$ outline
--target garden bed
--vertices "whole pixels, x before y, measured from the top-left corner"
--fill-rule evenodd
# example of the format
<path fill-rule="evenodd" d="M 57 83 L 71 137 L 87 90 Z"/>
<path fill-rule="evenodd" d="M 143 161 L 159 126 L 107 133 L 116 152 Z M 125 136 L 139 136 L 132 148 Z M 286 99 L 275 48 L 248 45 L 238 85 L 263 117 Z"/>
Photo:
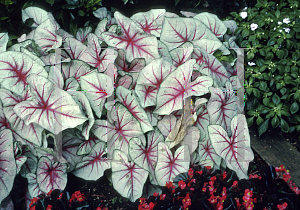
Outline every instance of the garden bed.
<path fill-rule="evenodd" d="M 294 134 L 288 134 L 281 132 L 277 130 L 269 130 L 263 134 L 259 138 L 257 126 L 253 125 L 249 128 L 251 143 L 252 148 L 258 153 L 267 164 L 274 166 L 279 166 L 283 164 L 290 173 L 293 181 L 298 188 L 300 185 L 300 175 L 299 171 L 300 159 L 299 141 L 297 140 L 297 136 Z"/>

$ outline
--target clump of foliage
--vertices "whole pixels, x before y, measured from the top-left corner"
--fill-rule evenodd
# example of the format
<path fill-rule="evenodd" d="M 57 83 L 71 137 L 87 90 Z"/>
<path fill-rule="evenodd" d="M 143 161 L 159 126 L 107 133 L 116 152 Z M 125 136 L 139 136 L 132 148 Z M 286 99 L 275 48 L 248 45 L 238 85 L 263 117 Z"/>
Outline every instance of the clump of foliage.
<path fill-rule="evenodd" d="M 274 129 L 280 127 L 283 132 L 296 132 L 300 133 L 300 112 L 299 108 L 300 100 L 300 92 L 299 88 L 300 80 L 300 53 L 299 49 L 300 45 L 300 20 L 299 1 L 290 0 L 286 1 L 274 2 L 258 0 L 254 8 L 247 8 L 239 14 L 235 12 L 231 13 L 238 25 L 238 29 L 235 32 L 236 37 L 236 42 L 239 46 L 250 49 L 245 49 L 246 54 L 245 59 L 245 80 L 246 98 L 248 98 L 246 105 L 246 114 L 248 126 L 250 126 L 255 122 L 258 126 L 259 136 L 269 129 Z"/>

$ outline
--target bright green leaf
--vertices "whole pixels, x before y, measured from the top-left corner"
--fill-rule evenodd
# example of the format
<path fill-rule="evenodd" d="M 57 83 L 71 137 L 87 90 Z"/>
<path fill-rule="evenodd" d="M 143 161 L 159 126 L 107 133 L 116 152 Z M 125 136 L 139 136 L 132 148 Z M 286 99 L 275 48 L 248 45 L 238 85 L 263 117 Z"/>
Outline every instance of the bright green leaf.
<path fill-rule="evenodd" d="M 295 102 L 291 105 L 290 110 L 290 112 L 293 114 L 297 112 L 298 112 L 299 108 L 299 106 L 297 102 Z"/>
<path fill-rule="evenodd" d="M 259 125 L 264 121 L 263 118 L 262 119 L 259 115 L 256 121 L 256 124 Z"/>
<path fill-rule="evenodd" d="M 269 119 L 268 119 L 265 121 L 258 127 L 259 135 L 260 136 L 267 131 L 268 127 Z"/>
<path fill-rule="evenodd" d="M 277 106 L 280 102 L 280 100 L 279 96 L 275 93 L 272 98 L 272 102 Z"/>
<path fill-rule="evenodd" d="M 281 125 L 281 130 L 286 133 L 288 133 L 289 129 L 289 127 L 286 121 L 281 118 L 280 127 Z"/>
<path fill-rule="evenodd" d="M 271 123 L 272 127 L 275 128 L 280 124 L 279 120 L 277 116 L 278 115 L 275 115 L 272 120 Z"/>

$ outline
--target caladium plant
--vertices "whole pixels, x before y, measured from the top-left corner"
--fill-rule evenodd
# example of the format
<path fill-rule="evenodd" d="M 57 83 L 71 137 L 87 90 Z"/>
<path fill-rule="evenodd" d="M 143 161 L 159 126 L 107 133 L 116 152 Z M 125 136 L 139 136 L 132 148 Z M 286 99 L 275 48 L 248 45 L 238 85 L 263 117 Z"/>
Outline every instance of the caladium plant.
<path fill-rule="evenodd" d="M 238 65 L 243 66 L 236 60 L 225 67 L 213 54 L 219 49 L 224 56 L 230 54 L 229 47 L 236 47 L 234 41 L 222 41 L 228 27 L 233 33 L 236 27 L 235 21 L 222 21 L 216 16 L 206 12 L 188 17 L 180 17 L 163 9 L 153 9 L 147 12 L 140 12 L 129 18 L 118 12 L 114 13 L 115 23 L 103 8 L 94 14 L 100 21 L 94 33 L 88 26 L 78 30 L 76 37 L 61 29 L 50 13 L 35 7 L 28 7 L 22 12 L 23 22 L 33 17 L 32 32 L 21 36 L 18 43 L 7 49 L 8 34 L 0 34 L 0 167 L 0 202 L 8 195 L 12 188 L 14 177 L 19 173 L 28 179 L 28 192 L 26 196 L 34 197 L 55 189 L 64 189 L 67 182 L 66 173 L 70 173 L 87 180 L 96 180 L 105 174 L 119 193 L 133 202 L 142 196 L 147 197 L 173 179 L 179 174 L 187 171 L 191 165 L 212 165 L 217 168 L 228 167 L 236 171 L 240 179 L 247 178 L 248 163 L 253 159 L 250 143 L 249 133 L 244 115 L 240 114 L 243 104 L 233 93 L 242 87 L 237 72 Z"/>

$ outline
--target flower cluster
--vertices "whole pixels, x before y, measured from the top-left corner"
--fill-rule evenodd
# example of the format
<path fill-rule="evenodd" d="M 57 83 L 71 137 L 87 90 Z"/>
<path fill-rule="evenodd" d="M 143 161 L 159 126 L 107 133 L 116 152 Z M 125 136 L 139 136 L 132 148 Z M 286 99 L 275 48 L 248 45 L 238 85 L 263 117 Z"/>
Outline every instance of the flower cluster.
<path fill-rule="evenodd" d="M 76 201 L 81 202 L 85 200 L 85 199 L 84 195 L 79 192 L 81 191 L 77 191 L 73 193 L 71 198 L 69 202 L 71 203 L 69 205 L 71 206 L 72 203 Z"/>
<path fill-rule="evenodd" d="M 293 190 L 296 194 L 300 194 L 300 191 L 298 187 L 296 187 L 295 183 L 292 182 L 290 173 L 289 172 L 282 164 L 280 167 L 276 167 L 275 170 L 277 174 L 278 178 L 282 178 L 289 186 L 291 190 Z"/>

